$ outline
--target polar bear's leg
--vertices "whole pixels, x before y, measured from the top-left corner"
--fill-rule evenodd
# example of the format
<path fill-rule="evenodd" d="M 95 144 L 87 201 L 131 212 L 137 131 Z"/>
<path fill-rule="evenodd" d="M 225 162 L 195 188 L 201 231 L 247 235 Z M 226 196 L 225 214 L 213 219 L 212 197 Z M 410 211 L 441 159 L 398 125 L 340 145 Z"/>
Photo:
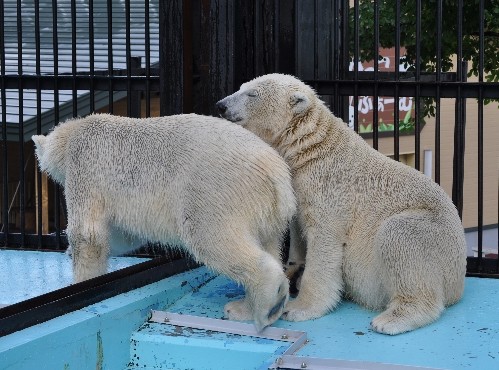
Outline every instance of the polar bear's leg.
<path fill-rule="evenodd" d="M 343 286 L 342 271 L 343 241 L 328 233 L 326 228 L 315 228 L 322 231 L 320 233 L 314 232 L 307 232 L 307 248 L 305 269 L 303 273 L 300 286 L 300 290 L 296 299 L 289 302 L 284 311 L 283 318 L 290 321 L 300 321 L 312 319 L 320 317 L 326 314 L 336 307 L 341 298 Z M 323 263 L 327 260 L 327 264 Z"/>
<path fill-rule="evenodd" d="M 290 224 L 290 244 L 289 255 L 288 260 L 285 267 L 285 271 L 288 279 L 291 279 L 298 273 L 305 263 L 306 249 L 306 242 L 303 237 L 301 228 L 300 228 L 298 220 L 295 217 Z"/>
<path fill-rule="evenodd" d="M 373 329 L 381 333 L 393 335 L 413 330 L 426 325 L 436 320 L 440 315 L 444 308 L 443 278 L 442 274 L 443 268 L 438 266 L 438 261 L 435 255 L 441 246 L 438 245 L 439 236 L 446 233 L 439 225 L 432 221 L 432 215 L 425 211 L 408 211 L 391 217 L 382 224 L 374 240 L 374 246 L 380 253 L 383 268 L 385 268 L 390 287 L 391 298 L 386 310 L 372 320 L 371 324 Z"/>
<path fill-rule="evenodd" d="M 75 282 L 79 282 L 107 273 L 107 264 L 109 252 L 109 245 L 108 241 L 109 235 L 107 223 L 102 215 L 94 213 L 88 214 L 82 213 L 76 216 L 68 214 L 68 241 L 72 248 L 73 274 Z"/>
<path fill-rule="evenodd" d="M 251 302 L 247 295 L 242 299 L 238 300 L 227 303 L 224 308 L 224 316 L 230 320 L 243 321 L 253 320 L 253 310 L 251 306 Z M 279 243 L 280 241 L 278 236 L 274 238 L 268 238 L 270 239 L 262 244 L 262 248 L 272 257 L 277 261 L 281 261 L 281 249 Z"/>
<path fill-rule="evenodd" d="M 198 261 L 240 283 L 245 287 L 246 295 L 244 300 L 228 303 L 224 310 L 228 318 L 232 320 L 254 320 L 257 330 L 261 330 L 275 321 L 280 317 L 288 298 L 289 283 L 283 271 L 282 263 L 265 251 L 251 238 L 240 236 L 232 238 L 227 235 L 217 235 L 212 237 L 203 233 L 203 238 L 197 243 L 191 243 L 192 251 Z"/>

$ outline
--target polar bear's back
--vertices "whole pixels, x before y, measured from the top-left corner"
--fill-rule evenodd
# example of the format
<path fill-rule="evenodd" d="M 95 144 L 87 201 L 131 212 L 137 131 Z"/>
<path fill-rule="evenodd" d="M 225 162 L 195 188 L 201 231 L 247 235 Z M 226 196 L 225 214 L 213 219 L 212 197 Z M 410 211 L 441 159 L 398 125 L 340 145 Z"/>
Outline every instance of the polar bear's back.
<path fill-rule="evenodd" d="M 135 119 L 101 114 L 65 122 L 48 136 L 49 140 L 63 130 L 68 131 L 66 143 L 55 137 L 51 141 L 60 140 L 60 145 L 65 145 L 65 158 L 66 170 L 73 170 L 70 166 L 75 165 L 86 174 L 114 181 L 118 180 L 124 185 L 135 185 L 150 181 L 160 174 L 168 175 L 171 180 L 180 172 L 184 174 L 195 172 L 197 176 L 207 177 L 218 174 L 206 165 L 226 166 L 226 177 L 233 167 L 236 159 L 250 162 L 261 161 L 263 156 L 274 157 L 274 151 L 255 136 L 237 126 L 213 117 L 190 115 L 182 115 L 143 119 Z"/>
<path fill-rule="evenodd" d="M 102 198 L 111 219 L 120 227 L 127 229 L 137 228 L 138 233 L 159 240 L 188 233 L 182 230 L 187 219 L 193 226 L 211 218 L 213 224 L 222 219 L 245 220 L 252 228 L 257 223 L 268 223 L 281 230 L 294 211 L 294 200 L 288 167 L 276 152 L 253 134 L 231 123 L 217 118 L 191 114 L 143 119 L 136 119 L 106 115 L 94 115 L 81 119 L 71 120 L 60 125 L 46 138 L 47 143 L 66 147 L 57 153 L 64 153 L 64 182 L 68 204 L 75 205 L 95 197 Z M 160 218 L 171 230 L 155 230 L 154 226 Z M 251 220 L 246 217 L 261 218 Z"/>

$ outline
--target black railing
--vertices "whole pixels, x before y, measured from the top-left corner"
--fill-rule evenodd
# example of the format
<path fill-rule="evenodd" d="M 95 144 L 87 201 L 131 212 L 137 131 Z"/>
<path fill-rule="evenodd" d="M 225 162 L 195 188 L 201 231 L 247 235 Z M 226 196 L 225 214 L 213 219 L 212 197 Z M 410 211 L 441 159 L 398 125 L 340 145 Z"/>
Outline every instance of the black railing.
<path fill-rule="evenodd" d="M 49 249 L 63 249 L 68 244 L 64 234 L 65 219 L 62 189 L 49 181 L 45 188 L 42 176 L 36 169 L 30 135 L 45 133 L 62 120 L 99 111 L 138 117 L 151 115 L 154 96 L 159 94 L 159 1 L 128 0 L 124 2 L 90 0 L 87 4 L 70 0 L 36 0 L 32 2 L 5 0 L 0 3 L 0 53 L 1 83 L 0 88 L 2 120 L 1 129 L 2 181 L 0 235 L 0 246 Z M 44 202 L 44 197 L 50 197 L 49 202 Z"/>
<path fill-rule="evenodd" d="M 313 86 L 337 115 L 343 118 L 374 147 L 427 173 L 450 194 L 463 219 L 476 255 L 469 258 L 468 274 L 482 276 L 499 275 L 498 242 L 498 200 L 497 145 L 488 138 L 497 137 L 497 101 L 485 106 L 487 99 L 499 99 L 499 82 L 488 82 L 485 65 L 488 58 L 486 46 L 499 31 L 493 23 L 485 24 L 485 13 L 493 12 L 494 2 L 476 0 L 473 12 L 463 0 L 427 2 L 318 0 L 311 1 L 229 0 L 110 1 L 90 0 L 87 6 L 74 0 L 35 0 L 31 2 L 3 0 L 0 7 L 0 18 L 5 24 L 0 28 L 1 162 L 2 177 L 0 247 L 64 248 L 65 216 L 61 190 L 50 185 L 44 188 L 42 174 L 35 172 L 30 135 L 45 132 L 56 123 L 69 117 L 100 111 L 137 116 L 191 112 L 215 115 L 214 103 L 237 88 L 241 83 L 261 74 L 275 72 L 294 74 Z M 475 40 L 474 79 L 468 77 L 470 55 L 463 40 Z M 435 26 L 427 29 L 428 15 Z M 385 108 L 393 103 L 393 109 L 388 116 Z M 476 24 L 476 29 L 469 33 L 468 24 Z M 449 66 L 452 53 L 457 62 Z M 51 110 L 46 108 L 47 101 L 53 101 Z M 363 113 L 370 103 L 373 110 Z M 394 15 L 387 22 L 386 14 Z"/>

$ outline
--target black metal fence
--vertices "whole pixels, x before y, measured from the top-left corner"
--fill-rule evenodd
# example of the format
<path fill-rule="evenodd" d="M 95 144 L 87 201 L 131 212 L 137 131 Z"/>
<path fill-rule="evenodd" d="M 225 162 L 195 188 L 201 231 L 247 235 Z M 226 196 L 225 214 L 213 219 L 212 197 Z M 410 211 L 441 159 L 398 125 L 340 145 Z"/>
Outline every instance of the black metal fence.
<path fill-rule="evenodd" d="M 0 55 L 1 83 L 0 87 L 1 105 L 1 163 L 2 181 L 0 235 L 0 245 L 62 249 L 68 244 L 64 236 L 65 218 L 61 190 L 37 172 L 30 137 L 34 134 L 47 133 L 55 124 L 66 119 L 99 111 L 136 116 L 150 116 L 154 98 L 159 92 L 159 1 L 98 1 L 78 2 L 74 0 L 37 0 L 27 1 L 3 0 L 0 6 Z"/>
<path fill-rule="evenodd" d="M 499 274 L 498 255 L 498 147 L 494 139 L 498 137 L 498 103 L 490 100 L 499 99 L 498 24 L 494 18 L 499 6 L 486 0 L 425 2 L 421 1 L 313 0 L 309 1 L 231 0 L 112 1 L 90 0 L 84 3 L 73 0 L 2 0 L 0 8 L 0 64 L 2 187 L 0 243 L 7 247 L 63 248 L 66 242 L 63 234 L 65 219 L 60 189 L 50 184 L 44 187 L 42 175 L 36 172 L 29 137 L 35 133 L 44 133 L 56 123 L 68 117 L 100 111 L 137 116 L 191 112 L 216 115 L 214 103 L 222 97 L 233 92 L 241 83 L 261 74 L 275 72 L 294 74 L 312 85 L 330 106 L 335 114 L 342 117 L 375 148 L 428 174 L 451 194 L 466 226 L 470 247 L 468 274 L 483 276 Z"/>

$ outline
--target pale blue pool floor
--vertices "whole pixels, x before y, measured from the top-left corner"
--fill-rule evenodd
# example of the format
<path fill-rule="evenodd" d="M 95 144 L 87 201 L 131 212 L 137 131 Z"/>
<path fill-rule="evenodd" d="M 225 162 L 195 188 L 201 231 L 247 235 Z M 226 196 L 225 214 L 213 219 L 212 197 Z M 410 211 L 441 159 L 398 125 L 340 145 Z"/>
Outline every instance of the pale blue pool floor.
<path fill-rule="evenodd" d="M 279 320 L 274 326 L 307 332 L 310 341 L 296 354 L 304 356 L 387 363 L 449 369 L 499 370 L 499 279 L 466 278 L 464 297 L 460 302 L 445 310 L 438 322 L 412 332 L 391 337 L 373 332 L 369 329 L 369 322 L 377 314 L 350 302 L 344 302 L 332 313 L 317 320 L 295 323 Z M 8 251 L 0 250 L 0 304 L 10 304 L 71 284 L 71 265 L 69 257 L 60 253 Z M 243 289 L 221 275 L 198 287 L 200 281 L 206 280 L 207 269 L 201 268 L 142 288 L 135 293 L 121 295 L 109 301 L 127 300 L 127 296 L 138 296 L 152 289 L 158 290 L 157 295 L 169 295 L 161 287 L 171 285 L 183 290 L 192 284 L 193 291 L 188 290 L 166 305 L 145 303 L 143 307 L 151 307 L 179 313 L 214 318 L 222 318 L 224 305 L 229 301 L 241 298 Z M 112 270 L 144 261 L 136 258 L 114 258 L 109 265 Z M 90 315 L 84 308 L 81 315 Z M 139 308 L 141 317 L 145 308 Z M 59 325 L 65 325 L 61 318 Z M 14 339 L 20 336 L 10 335 Z"/>
<path fill-rule="evenodd" d="M 377 313 L 363 308 L 351 302 L 344 302 L 332 313 L 322 318 L 310 321 L 293 323 L 280 320 L 274 326 L 307 332 L 310 342 L 296 354 L 304 356 L 387 363 L 449 369 L 499 370 L 499 280 L 493 279 L 467 278 L 464 296 L 460 302 L 446 309 L 438 321 L 426 327 L 407 333 L 394 336 L 389 336 L 376 333 L 369 329 L 369 323 Z M 217 277 L 198 291 L 187 295 L 179 300 L 167 310 L 179 313 L 215 318 L 221 318 L 223 314 L 223 307 L 228 301 L 240 298 L 244 291 L 234 283 L 223 277 Z"/>
<path fill-rule="evenodd" d="M 71 285 L 73 281 L 72 278 L 72 272 L 71 257 L 65 253 L 57 252 L 28 251 L 12 250 L 0 250 L 0 307 L 18 302 Z M 109 262 L 109 271 L 113 271 L 139 263 L 143 262 L 147 259 L 142 258 L 126 257 L 112 257 Z"/>

